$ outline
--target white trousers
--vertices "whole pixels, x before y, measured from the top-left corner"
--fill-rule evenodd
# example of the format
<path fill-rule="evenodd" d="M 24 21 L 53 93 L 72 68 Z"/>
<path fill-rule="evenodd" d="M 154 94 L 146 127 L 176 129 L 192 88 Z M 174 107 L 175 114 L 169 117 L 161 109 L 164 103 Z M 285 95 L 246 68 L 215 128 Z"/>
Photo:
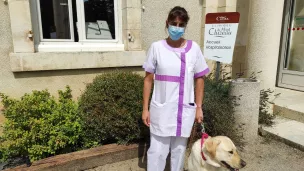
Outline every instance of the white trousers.
<path fill-rule="evenodd" d="M 152 134 L 151 135 L 150 147 L 147 153 L 147 171 L 164 171 L 166 164 L 166 159 L 169 153 L 170 148 L 171 150 L 171 171 L 182 171 L 184 166 L 184 160 L 187 142 L 188 138 L 180 137 L 162 137 Z"/>

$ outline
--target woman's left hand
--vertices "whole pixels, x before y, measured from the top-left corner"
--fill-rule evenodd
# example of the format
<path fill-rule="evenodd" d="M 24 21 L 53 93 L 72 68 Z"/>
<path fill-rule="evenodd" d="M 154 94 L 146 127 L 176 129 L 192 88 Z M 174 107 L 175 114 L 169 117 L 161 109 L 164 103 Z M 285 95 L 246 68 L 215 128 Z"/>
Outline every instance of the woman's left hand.
<path fill-rule="evenodd" d="M 195 119 L 197 123 L 202 123 L 203 121 L 203 111 L 201 107 L 197 107 L 196 110 L 196 115 Z"/>

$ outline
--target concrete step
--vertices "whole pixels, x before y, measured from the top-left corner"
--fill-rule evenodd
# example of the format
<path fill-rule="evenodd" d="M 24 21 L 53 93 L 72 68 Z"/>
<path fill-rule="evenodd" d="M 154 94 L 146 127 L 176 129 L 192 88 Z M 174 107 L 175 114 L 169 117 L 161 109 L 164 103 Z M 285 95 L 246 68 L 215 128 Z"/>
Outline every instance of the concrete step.
<path fill-rule="evenodd" d="M 280 88 L 276 88 L 275 93 L 280 93 L 279 97 L 274 101 L 275 105 L 274 106 L 274 113 L 278 114 L 280 116 L 290 119 L 298 121 L 304 123 L 304 92 Z"/>
<path fill-rule="evenodd" d="M 297 121 L 280 117 L 278 116 L 275 120 L 275 124 L 271 127 L 260 127 L 259 132 L 260 132 L 262 136 L 270 136 L 270 137 L 283 142 L 286 144 L 298 149 L 302 151 L 304 151 L 304 123 Z"/>
<path fill-rule="evenodd" d="M 280 116 L 288 119 L 294 120 L 299 122 L 304 123 L 304 113 L 294 110 L 290 109 L 290 108 L 277 105 L 274 105 L 274 113 L 275 113 Z"/>

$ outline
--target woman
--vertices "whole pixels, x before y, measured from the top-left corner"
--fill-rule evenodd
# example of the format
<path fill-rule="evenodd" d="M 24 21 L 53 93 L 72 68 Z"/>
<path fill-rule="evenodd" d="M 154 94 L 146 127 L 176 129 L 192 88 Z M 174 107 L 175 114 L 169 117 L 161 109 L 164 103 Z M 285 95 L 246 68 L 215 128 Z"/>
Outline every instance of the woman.
<path fill-rule="evenodd" d="M 146 72 L 144 81 L 143 104 L 143 109 L 142 118 L 144 123 L 150 128 L 151 138 L 150 147 L 148 151 L 148 171 L 163 171 L 166 164 L 166 158 L 171 148 L 171 171 L 179 171 L 183 169 L 184 161 L 184 156 L 188 139 L 195 119 L 200 124 L 203 118 L 202 106 L 204 86 L 203 76 L 209 72 L 209 70 L 198 44 L 192 41 L 182 38 L 189 19 L 188 13 L 184 8 L 177 6 L 170 11 L 166 22 L 166 27 L 170 36 L 164 40 L 157 41 L 152 44 L 147 54 L 147 59 L 143 66 Z M 150 104 L 150 110 L 148 109 L 150 92 L 153 82 L 154 78 L 154 88 L 152 98 Z M 196 89 L 194 96 L 194 80 Z"/>

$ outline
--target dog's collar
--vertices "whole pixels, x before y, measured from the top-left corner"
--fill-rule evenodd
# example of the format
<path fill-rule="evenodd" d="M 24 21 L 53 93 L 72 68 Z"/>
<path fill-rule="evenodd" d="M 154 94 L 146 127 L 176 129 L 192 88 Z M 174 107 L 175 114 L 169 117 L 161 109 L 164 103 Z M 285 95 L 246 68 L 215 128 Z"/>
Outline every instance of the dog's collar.
<path fill-rule="evenodd" d="M 201 144 L 201 150 L 205 141 L 205 139 L 206 139 L 210 136 L 208 134 L 204 133 L 202 133 Z M 203 152 L 204 151 L 201 151 L 201 155 L 203 160 L 206 161 L 207 160 Z"/>

